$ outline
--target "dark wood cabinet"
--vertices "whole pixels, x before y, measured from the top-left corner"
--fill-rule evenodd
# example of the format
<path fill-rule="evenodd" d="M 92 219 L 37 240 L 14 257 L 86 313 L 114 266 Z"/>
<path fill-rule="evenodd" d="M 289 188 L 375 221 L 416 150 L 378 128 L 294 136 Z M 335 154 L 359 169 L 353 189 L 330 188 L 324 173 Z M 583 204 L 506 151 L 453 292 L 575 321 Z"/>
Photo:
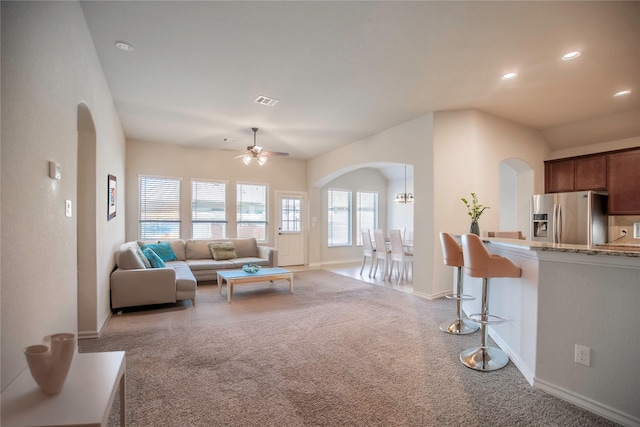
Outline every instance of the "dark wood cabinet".
<path fill-rule="evenodd" d="M 593 156 L 583 157 L 575 159 L 575 191 L 594 190 L 607 190 L 607 156 L 603 154 Z"/>
<path fill-rule="evenodd" d="M 640 215 L 640 149 L 611 153 L 608 156 L 608 170 L 609 214 L 616 215 Z"/>
<path fill-rule="evenodd" d="M 550 193 L 574 191 L 575 187 L 574 181 L 575 173 L 575 162 L 572 158 L 567 160 L 551 161 L 545 162 L 545 192 Z"/>
<path fill-rule="evenodd" d="M 607 190 L 607 154 L 599 154 L 551 161 L 545 162 L 545 192 L 550 193 L 591 190 Z"/>
<path fill-rule="evenodd" d="M 545 193 L 594 190 L 599 191 L 608 191 L 608 210 L 610 215 L 640 215 L 640 147 L 632 148 L 574 157 L 545 161 Z"/>

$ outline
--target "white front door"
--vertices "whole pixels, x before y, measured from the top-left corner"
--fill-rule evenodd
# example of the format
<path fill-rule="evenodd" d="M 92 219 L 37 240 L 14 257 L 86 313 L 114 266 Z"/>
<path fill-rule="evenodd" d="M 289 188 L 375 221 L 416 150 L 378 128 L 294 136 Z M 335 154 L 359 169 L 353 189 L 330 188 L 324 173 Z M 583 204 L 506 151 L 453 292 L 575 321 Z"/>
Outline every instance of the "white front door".
<path fill-rule="evenodd" d="M 276 192 L 278 203 L 278 218 L 276 234 L 276 247 L 278 251 L 278 266 L 305 265 L 306 233 L 306 197 L 305 193 L 285 192 Z"/>

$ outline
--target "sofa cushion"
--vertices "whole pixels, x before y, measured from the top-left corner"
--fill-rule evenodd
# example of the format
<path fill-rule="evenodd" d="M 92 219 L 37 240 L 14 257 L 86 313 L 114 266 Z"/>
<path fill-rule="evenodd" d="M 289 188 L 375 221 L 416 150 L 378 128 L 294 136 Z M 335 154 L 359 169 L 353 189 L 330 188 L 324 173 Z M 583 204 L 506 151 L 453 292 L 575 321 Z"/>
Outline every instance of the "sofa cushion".
<path fill-rule="evenodd" d="M 164 262 L 177 260 L 176 254 L 173 251 L 171 247 L 168 242 L 162 242 L 155 244 L 146 244 L 142 247 L 143 251 L 147 248 L 152 249 Z"/>
<path fill-rule="evenodd" d="M 209 246 L 212 240 L 187 240 L 186 245 L 186 260 L 210 259 L 211 261 L 213 258 Z"/>
<path fill-rule="evenodd" d="M 164 268 L 165 264 L 163 260 L 150 248 L 148 246 L 141 250 L 144 255 L 148 260 L 153 268 Z"/>
<path fill-rule="evenodd" d="M 241 258 L 246 257 L 257 257 L 258 255 L 257 243 L 255 238 L 248 238 L 244 239 L 232 239 L 236 250 L 237 257 Z"/>
<path fill-rule="evenodd" d="M 141 269 L 145 269 L 146 267 L 136 253 L 135 249 L 133 247 L 129 246 L 120 251 L 119 250 L 117 262 L 119 268 L 123 270 Z"/>
<path fill-rule="evenodd" d="M 145 267 L 146 268 L 152 268 L 152 266 L 149 260 L 143 253 L 139 245 L 135 244 L 130 245 L 135 249 L 136 254 L 140 260 L 141 260 Z"/>
<path fill-rule="evenodd" d="M 237 257 L 234 244 L 229 241 L 227 242 L 218 242 L 210 243 L 209 247 L 214 260 L 218 261 L 227 260 L 233 259 Z"/>
<path fill-rule="evenodd" d="M 214 270 L 234 268 L 234 264 L 231 260 L 217 261 L 210 259 L 206 260 L 202 259 L 198 260 L 193 260 L 187 259 L 186 263 L 192 271 Z"/>
<path fill-rule="evenodd" d="M 171 247 L 176 257 L 176 261 L 186 261 L 186 256 L 185 247 L 186 243 L 185 240 L 179 239 L 174 239 L 166 241 Z"/>

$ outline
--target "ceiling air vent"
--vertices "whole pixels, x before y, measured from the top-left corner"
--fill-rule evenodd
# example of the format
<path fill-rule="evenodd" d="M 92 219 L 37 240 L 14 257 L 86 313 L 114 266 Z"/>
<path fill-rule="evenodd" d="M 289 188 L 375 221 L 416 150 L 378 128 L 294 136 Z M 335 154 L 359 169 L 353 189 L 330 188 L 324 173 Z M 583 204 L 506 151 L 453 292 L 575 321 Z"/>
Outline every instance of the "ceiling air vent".
<path fill-rule="evenodd" d="M 274 98 L 270 98 L 265 96 L 260 96 L 254 101 L 257 103 L 268 106 L 273 106 L 275 105 L 280 101 Z"/>

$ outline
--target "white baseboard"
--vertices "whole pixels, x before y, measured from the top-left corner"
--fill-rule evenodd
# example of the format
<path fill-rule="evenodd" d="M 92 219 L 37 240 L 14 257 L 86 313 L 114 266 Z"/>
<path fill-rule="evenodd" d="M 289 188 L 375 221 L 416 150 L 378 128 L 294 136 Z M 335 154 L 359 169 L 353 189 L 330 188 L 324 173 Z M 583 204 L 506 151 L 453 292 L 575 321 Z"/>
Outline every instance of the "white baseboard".
<path fill-rule="evenodd" d="M 536 378 L 533 385 L 538 388 L 561 399 L 572 403 L 587 410 L 616 422 L 629 427 L 640 427 L 640 418 L 634 416 L 623 412 L 617 409 L 593 400 L 547 382 Z"/>
<path fill-rule="evenodd" d="M 112 313 L 110 311 L 107 316 L 102 323 L 97 331 L 78 331 L 78 339 L 91 339 L 100 338 L 106 326 L 108 321 L 110 318 Z"/>
<path fill-rule="evenodd" d="M 509 357 L 510 359 L 516 366 L 521 373 L 529 383 L 530 385 L 534 386 L 534 374 L 528 367 L 520 357 L 518 357 L 512 349 L 504 342 L 500 336 L 492 332 L 491 328 L 489 328 L 488 334 Z"/>
<path fill-rule="evenodd" d="M 443 291 L 433 294 L 427 294 L 420 292 L 418 292 L 414 290 L 412 294 L 424 299 L 431 300 L 433 300 L 441 298 L 447 296 L 445 295 L 451 294 L 451 291 L 447 290 L 448 291 Z"/>

